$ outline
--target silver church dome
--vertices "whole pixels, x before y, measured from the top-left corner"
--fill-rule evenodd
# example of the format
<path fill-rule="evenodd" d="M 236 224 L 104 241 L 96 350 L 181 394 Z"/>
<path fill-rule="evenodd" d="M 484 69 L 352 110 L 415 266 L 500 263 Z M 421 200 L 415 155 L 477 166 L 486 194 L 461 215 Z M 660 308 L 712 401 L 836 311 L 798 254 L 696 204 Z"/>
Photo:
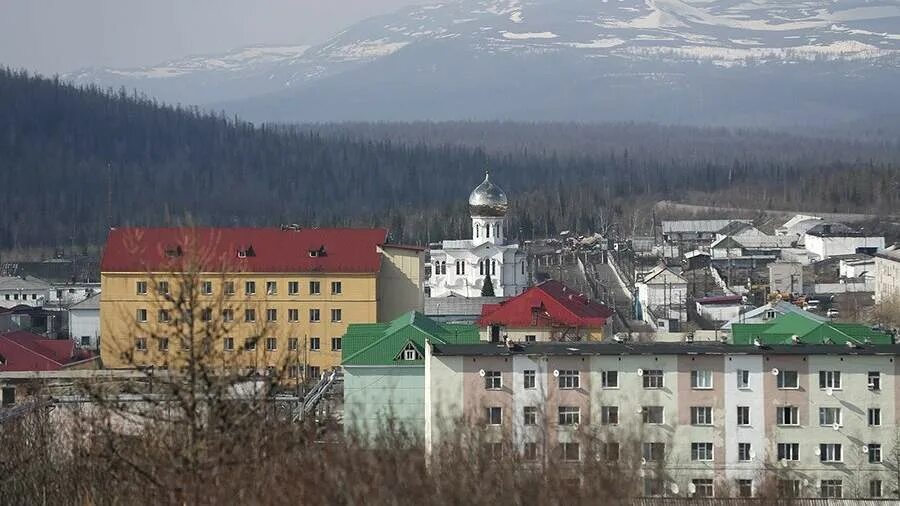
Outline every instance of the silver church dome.
<path fill-rule="evenodd" d="M 501 188 L 490 181 L 488 172 L 486 173 L 484 181 L 474 189 L 470 195 L 469 200 L 470 212 L 472 216 L 489 217 L 500 217 L 505 216 L 508 208 L 508 200 L 506 194 Z"/>

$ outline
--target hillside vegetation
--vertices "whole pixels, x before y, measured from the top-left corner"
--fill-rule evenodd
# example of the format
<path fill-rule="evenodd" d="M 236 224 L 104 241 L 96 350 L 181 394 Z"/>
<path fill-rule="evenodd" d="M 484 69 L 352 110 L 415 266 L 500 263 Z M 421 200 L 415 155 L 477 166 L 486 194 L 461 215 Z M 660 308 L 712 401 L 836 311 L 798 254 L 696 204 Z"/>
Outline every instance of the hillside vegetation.
<path fill-rule="evenodd" d="M 466 197 L 488 169 L 511 196 L 510 236 L 528 238 L 567 229 L 592 230 L 614 221 L 627 228 L 646 223 L 648 214 L 633 212 L 661 199 L 762 208 L 810 209 L 891 213 L 900 205 L 897 144 L 820 140 L 751 131 L 733 131 L 634 124 L 597 126 L 481 123 L 322 126 L 298 128 L 260 126 L 191 108 L 169 106 L 126 92 L 80 87 L 5 69 L 0 78 L 0 248 L 103 243 L 108 226 L 169 224 L 183 222 L 216 225 L 383 225 L 391 228 L 395 241 L 422 243 L 467 233 Z"/>

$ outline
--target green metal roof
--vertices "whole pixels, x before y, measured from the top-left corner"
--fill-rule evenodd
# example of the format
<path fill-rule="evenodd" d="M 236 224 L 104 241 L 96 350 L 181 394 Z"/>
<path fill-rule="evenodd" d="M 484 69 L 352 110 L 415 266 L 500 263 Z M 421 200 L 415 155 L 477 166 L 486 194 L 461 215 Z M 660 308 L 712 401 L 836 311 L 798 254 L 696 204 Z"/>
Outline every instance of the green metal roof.
<path fill-rule="evenodd" d="M 793 335 L 798 336 L 804 343 L 813 344 L 825 344 L 827 340 L 834 344 L 844 344 L 849 341 L 855 343 L 862 344 L 867 342 L 871 344 L 893 344 L 892 336 L 882 331 L 874 330 L 864 324 L 850 323 L 816 322 L 798 314 L 791 313 L 780 316 L 771 322 L 754 324 L 740 323 L 732 324 L 732 344 L 752 344 L 756 337 L 765 345 L 782 344 L 791 344 Z"/>
<path fill-rule="evenodd" d="M 424 360 L 408 361 L 395 360 L 410 341 L 419 351 L 424 350 L 425 340 L 429 339 L 438 344 L 467 344 L 480 342 L 479 331 L 474 325 L 452 324 L 441 324 L 415 311 L 402 315 L 389 323 L 367 324 L 350 324 L 342 340 L 342 365 L 422 365 Z"/>

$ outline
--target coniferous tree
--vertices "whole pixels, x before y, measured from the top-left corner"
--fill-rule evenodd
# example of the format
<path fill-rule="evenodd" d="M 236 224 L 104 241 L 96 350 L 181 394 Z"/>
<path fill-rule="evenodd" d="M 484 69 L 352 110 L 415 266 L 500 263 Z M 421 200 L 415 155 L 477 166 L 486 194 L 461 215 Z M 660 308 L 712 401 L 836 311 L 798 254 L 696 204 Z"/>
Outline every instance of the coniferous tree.
<path fill-rule="evenodd" d="M 481 291 L 481 297 L 494 297 L 495 293 L 493 284 L 489 271 L 485 277 L 483 285 Z"/>

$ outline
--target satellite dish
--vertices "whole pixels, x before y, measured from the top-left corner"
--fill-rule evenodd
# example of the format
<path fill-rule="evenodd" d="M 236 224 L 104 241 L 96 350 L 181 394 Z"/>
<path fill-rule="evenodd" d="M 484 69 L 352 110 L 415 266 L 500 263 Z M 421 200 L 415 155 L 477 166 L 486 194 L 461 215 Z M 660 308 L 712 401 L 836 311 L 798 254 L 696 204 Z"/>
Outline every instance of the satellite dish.
<path fill-rule="evenodd" d="M 560 374 L 558 369 L 555 369 L 552 374 L 553 374 L 554 377 L 558 377 L 559 375 Z"/>
<path fill-rule="evenodd" d="M 752 449 L 749 454 L 749 456 L 751 460 L 755 460 L 756 455 L 754 451 Z"/>
<path fill-rule="evenodd" d="M 638 376 L 643 376 L 644 372 L 645 371 L 641 368 L 638 368 L 637 371 Z"/>
<path fill-rule="evenodd" d="M 816 449 L 815 447 L 814 453 L 816 456 L 820 456 L 821 454 L 821 449 L 817 447 Z"/>
<path fill-rule="evenodd" d="M 642 456 L 641 460 L 641 464 L 646 464 L 647 462 L 646 458 L 643 458 Z"/>
<path fill-rule="evenodd" d="M 480 369 L 479 372 L 479 376 L 483 377 L 487 374 L 486 373 L 484 369 Z"/>
<path fill-rule="evenodd" d="M 840 425 L 836 422 L 832 425 L 833 430 L 838 431 L 840 429 Z"/>
<path fill-rule="evenodd" d="M 868 447 L 863 445 L 861 449 L 862 453 L 867 454 L 869 451 Z"/>
<path fill-rule="evenodd" d="M 833 396 L 834 392 L 833 388 L 831 387 L 827 387 L 826 390 L 826 395 L 831 396 Z"/>
<path fill-rule="evenodd" d="M 783 468 L 788 466 L 788 461 L 785 459 L 781 459 L 780 462 Z"/>
<path fill-rule="evenodd" d="M 678 484 L 673 482 L 670 487 L 671 492 L 674 494 L 678 494 L 679 492 L 679 488 Z"/>
<path fill-rule="evenodd" d="M 771 373 L 773 376 L 777 376 L 779 373 L 780 372 L 778 368 L 772 368 Z"/>
<path fill-rule="evenodd" d="M 694 483 L 690 483 L 689 485 L 688 483 L 688 489 L 689 493 L 694 494 L 696 491 L 696 486 Z"/>

